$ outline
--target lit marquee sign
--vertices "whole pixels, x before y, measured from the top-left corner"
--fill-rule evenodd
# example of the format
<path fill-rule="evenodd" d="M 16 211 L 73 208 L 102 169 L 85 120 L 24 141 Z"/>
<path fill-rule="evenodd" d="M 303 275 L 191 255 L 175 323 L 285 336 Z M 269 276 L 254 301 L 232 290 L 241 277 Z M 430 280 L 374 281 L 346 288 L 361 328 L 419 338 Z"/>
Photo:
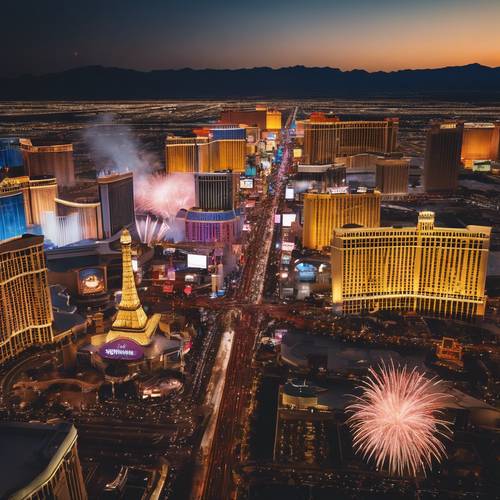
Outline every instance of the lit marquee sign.
<path fill-rule="evenodd" d="M 94 268 L 85 268 L 77 271 L 78 277 L 78 291 L 80 295 L 88 295 L 100 293 L 106 290 L 106 269 L 103 267 L 96 267 Z"/>
<path fill-rule="evenodd" d="M 107 359 L 127 361 L 136 361 L 142 359 L 144 355 L 144 350 L 139 344 L 129 339 L 117 339 L 103 345 L 99 350 L 99 353 L 102 358 Z"/>

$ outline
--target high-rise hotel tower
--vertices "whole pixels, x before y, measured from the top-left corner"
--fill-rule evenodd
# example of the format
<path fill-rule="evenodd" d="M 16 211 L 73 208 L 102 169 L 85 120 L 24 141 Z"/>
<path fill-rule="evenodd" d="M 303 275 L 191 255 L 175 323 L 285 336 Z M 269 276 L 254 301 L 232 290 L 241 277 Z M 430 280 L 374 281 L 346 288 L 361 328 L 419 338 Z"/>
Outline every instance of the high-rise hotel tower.
<path fill-rule="evenodd" d="M 244 172 L 245 168 L 246 148 L 246 133 L 245 128 L 229 125 L 218 125 L 212 129 L 198 129 L 196 137 L 189 137 L 167 136 L 165 146 L 166 173 L 191 173 L 214 172 L 219 170 L 230 169 L 236 172 Z"/>
<path fill-rule="evenodd" d="M 208 171 L 208 137 L 183 137 L 170 135 L 166 137 L 165 150 L 166 169 L 167 173 L 191 173 Z"/>
<path fill-rule="evenodd" d="M 335 230 L 332 247 L 332 299 L 336 308 L 347 314 L 391 309 L 439 316 L 466 319 L 484 315 L 486 301 L 485 286 L 491 227 L 469 226 L 463 229 L 435 227 L 434 222 L 434 212 L 420 212 L 417 227 L 344 228 Z"/>
<path fill-rule="evenodd" d="M 328 117 L 322 113 L 312 113 L 309 119 L 303 121 L 304 133 L 304 164 L 334 164 L 336 157 L 370 152 L 386 154 L 394 152 L 397 148 L 397 137 L 399 122 L 398 118 L 388 118 L 378 121 L 342 121 L 336 117 Z"/>
<path fill-rule="evenodd" d="M 445 123 L 433 123 L 427 135 L 424 165 L 423 181 L 423 185 L 426 192 L 452 192 L 456 190 L 458 186 L 458 177 L 461 164 L 461 156 L 463 129 L 463 124 L 455 122 L 449 122 Z"/>
<path fill-rule="evenodd" d="M 349 224 L 353 224 L 368 227 L 376 227 L 380 225 L 380 201 L 381 197 L 379 190 L 369 192 L 360 192 L 306 193 L 304 197 L 304 212 L 303 245 L 308 248 L 320 250 L 331 244 L 334 229 L 342 227 Z"/>
<path fill-rule="evenodd" d="M 43 236 L 24 235 L 20 237 L 9 239 L 0 243 L 0 364 L 35 344 L 44 344 L 53 342 L 53 334 L 52 323 L 53 319 L 43 245 Z"/>

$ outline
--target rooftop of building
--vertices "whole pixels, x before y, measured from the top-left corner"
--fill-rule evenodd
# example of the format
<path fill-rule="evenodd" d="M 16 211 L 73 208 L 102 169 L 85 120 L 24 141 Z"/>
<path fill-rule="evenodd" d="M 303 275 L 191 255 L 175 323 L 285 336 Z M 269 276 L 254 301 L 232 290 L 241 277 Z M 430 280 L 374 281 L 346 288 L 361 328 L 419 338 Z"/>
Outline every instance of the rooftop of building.
<path fill-rule="evenodd" d="M 49 152 L 53 153 L 62 152 L 73 152 L 73 143 L 59 144 L 54 144 L 50 141 L 37 139 L 34 141 L 28 138 L 20 138 L 19 142 L 21 149 L 26 150 L 32 152 Z"/>
<path fill-rule="evenodd" d="M 195 221 L 218 222 L 229 221 L 234 219 L 238 217 L 238 213 L 234 210 L 220 211 L 205 211 L 200 208 L 194 207 L 187 211 L 186 216 L 187 221 Z"/>
<path fill-rule="evenodd" d="M 0 441 L 2 445 L 0 449 L 0 498 L 7 498 L 17 493 L 20 498 L 26 498 L 31 490 L 37 487 L 36 483 L 41 483 L 48 478 L 76 439 L 76 430 L 73 425 L 64 423 L 53 425 L 48 424 L 0 423 Z M 26 488 L 26 495 L 19 491 Z"/>
<path fill-rule="evenodd" d="M 0 254 L 3 253 L 15 251 L 31 246 L 43 244 L 44 239 L 43 236 L 40 236 L 26 233 L 21 236 L 17 236 L 6 240 L 0 241 Z"/>
<path fill-rule="evenodd" d="M 114 182 L 123 179 L 129 178 L 133 178 L 133 172 L 121 172 L 110 171 L 106 172 L 102 172 L 98 174 L 97 181 L 100 184 L 104 184 Z"/>

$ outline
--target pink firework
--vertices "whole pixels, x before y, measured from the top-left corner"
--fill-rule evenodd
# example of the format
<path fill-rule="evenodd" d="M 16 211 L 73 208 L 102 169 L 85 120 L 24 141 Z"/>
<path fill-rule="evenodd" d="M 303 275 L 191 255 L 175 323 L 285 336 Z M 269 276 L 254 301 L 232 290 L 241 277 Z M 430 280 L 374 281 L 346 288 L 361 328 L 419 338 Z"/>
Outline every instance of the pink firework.
<path fill-rule="evenodd" d="M 426 469 L 430 469 L 433 460 L 440 461 L 445 455 L 445 448 L 440 438 L 450 436 L 449 423 L 439 418 L 445 402 L 450 396 L 440 391 L 440 382 L 433 379 L 428 379 L 414 369 L 410 371 L 406 366 L 396 368 L 392 362 L 389 366 L 382 364 L 377 372 L 371 367 L 368 375 L 361 385 L 362 394 L 347 407 L 347 411 L 351 413 L 348 422 L 353 433 L 353 447 L 368 460 L 374 460 L 378 469 L 387 467 L 390 474 L 402 476 L 407 475 L 416 476 L 419 471 L 425 473 Z"/>
<path fill-rule="evenodd" d="M 167 175 L 163 174 L 157 174 L 138 176 L 134 181 L 135 201 L 136 209 L 140 212 L 150 213 L 159 216 L 168 221 L 174 219 L 178 211 L 182 208 L 189 209 L 195 204 L 195 195 L 194 178 L 192 174 L 175 173 Z"/>

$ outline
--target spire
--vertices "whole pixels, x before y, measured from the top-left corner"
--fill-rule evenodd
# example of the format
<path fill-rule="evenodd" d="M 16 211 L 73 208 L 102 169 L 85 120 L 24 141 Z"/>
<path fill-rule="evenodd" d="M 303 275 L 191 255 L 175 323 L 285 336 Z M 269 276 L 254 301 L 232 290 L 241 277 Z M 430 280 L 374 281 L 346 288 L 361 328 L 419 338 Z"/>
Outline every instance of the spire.
<path fill-rule="evenodd" d="M 117 315 L 111 327 L 111 331 L 118 330 L 142 331 L 146 328 L 147 322 L 147 317 L 140 302 L 135 283 L 132 265 L 131 248 L 131 238 L 130 233 L 127 229 L 123 229 L 120 240 L 122 251 L 122 296 Z"/>

